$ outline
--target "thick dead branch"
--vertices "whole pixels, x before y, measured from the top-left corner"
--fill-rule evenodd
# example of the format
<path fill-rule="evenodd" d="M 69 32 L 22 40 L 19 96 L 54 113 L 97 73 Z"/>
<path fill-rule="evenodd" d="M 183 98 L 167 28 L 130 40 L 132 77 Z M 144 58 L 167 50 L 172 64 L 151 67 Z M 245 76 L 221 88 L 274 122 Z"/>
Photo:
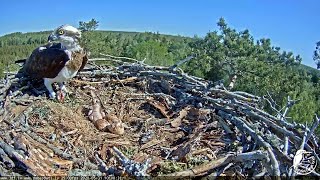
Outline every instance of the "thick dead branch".
<path fill-rule="evenodd" d="M 109 174 L 110 173 L 109 169 L 103 160 L 101 159 L 100 158 L 97 153 L 95 153 L 95 157 L 98 162 L 99 168 L 102 173 L 106 173 Z"/>
<path fill-rule="evenodd" d="M 234 155 L 230 154 L 225 157 L 215 160 L 212 161 L 206 164 L 201 165 L 191 169 L 185 171 L 173 173 L 171 174 L 166 174 L 165 176 L 177 177 L 184 176 L 193 176 L 191 177 L 203 175 L 206 173 L 208 173 L 212 170 L 223 166 L 228 164 L 232 162 L 235 163 L 240 162 L 242 163 L 248 161 L 259 160 L 268 159 L 268 158 L 265 152 L 261 151 L 254 151 L 252 152 L 244 153 L 236 155 Z"/>
<path fill-rule="evenodd" d="M 0 150 L 0 161 L 3 162 L 3 163 L 6 167 L 11 169 L 11 168 L 15 167 L 15 164 L 14 163 L 10 158 L 1 147 Z"/>
<path fill-rule="evenodd" d="M 256 177 L 288 174 L 286 167 L 291 167 L 293 163 L 292 157 L 301 147 L 312 154 L 320 163 L 318 141 L 315 132 L 320 120 L 316 117 L 310 129 L 304 124 L 286 122 L 286 115 L 295 102 L 289 96 L 287 105 L 281 109 L 272 98 L 270 94 L 264 98 L 279 115 L 275 117 L 261 109 L 261 97 L 245 92 L 227 90 L 223 85 L 222 81 L 212 82 L 186 74 L 178 66 L 191 60 L 191 56 L 169 67 L 147 65 L 142 61 L 136 59 L 102 54 L 104 58 L 94 58 L 68 85 L 73 94 L 63 103 L 55 102 L 41 96 L 46 92 L 42 82 L 34 81 L 28 77 L 8 73 L 5 80 L 0 81 L 0 132 L 1 136 L 0 153 L 0 166 L 7 175 L 10 168 L 21 169 L 23 174 L 36 175 L 117 175 L 143 176 L 161 174 L 172 176 L 194 176 L 217 175 L 244 177 L 250 173 Z M 195 164 L 194 168 L 179 172 L 176 169 Z M 94 61 L 111 61 L 106 65 L 98 65 Z M 166 168 L 164 161 L 169 162 L 170 166 Z M 265 151 L 255 151 L 259 148 Z M 257 172 L 253 172 L 253 167 Z"/>
<path fill-rule="evenodd" d="M 310 130 L 307 135 L 305 141 L 308 142 L 308 141 L 319 124 L 320 122 L 320 120 L 316 114 L 316 116 L 314 120 Z"/>
<path fill-rule="evenodd" d="M 131 175 L 133 176 L 140 177 L 144 176 L 148 176 L 148 173 L 147 175 L 146 171 L 150 166 L 151 159 L 147 159 L 144 163 L 141 164 L 133 161 L 127 158 L 120 150 L 115 147 L 113 147 L 113 149 L 126 172 Z"/>
<path fill-rule="evenodd" d="M 219 89 L 209 89 L 214 93 L 220 93 L 227 96 L 228 97 L 234 98 L 248 102 L 257 102 L 260 100 L 253 98 L 248 98 L 243 96 L 238 93 L 237 94 L 235 93 L 230 92 L 225 90 Z"/>
<path fill-rule="evenodd" d="M 237 117 L 235 117 L 222 111 L 219 111 L 218 114 L 219 114 L 223 117 L 229 120 L 233 123 L 242 131 L 249 134 L 252 137 L 262 146 L 266 148 L 270 158 L 272 166 L 273 172 L 270 172 L 271 175 L 276 176 L 280 176 L 279 164 L 273 152 L 273 149 L 270 144 L 265 141 L 262 137 L 258 135 L 239 118 Z"/>

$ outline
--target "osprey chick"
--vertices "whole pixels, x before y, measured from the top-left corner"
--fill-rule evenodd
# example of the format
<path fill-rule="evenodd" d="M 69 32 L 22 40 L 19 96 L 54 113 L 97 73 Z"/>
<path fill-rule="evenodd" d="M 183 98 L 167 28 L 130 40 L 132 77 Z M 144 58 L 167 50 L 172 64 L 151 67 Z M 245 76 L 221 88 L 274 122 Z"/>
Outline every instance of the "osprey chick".
<path fill-rule="evenodd" d="M 30 76 L 34 78 L 40 78 L 44 79 L 44 84 L 49 92 L 50 98 L 56 98 L 56 94 L 52 88 L 52 84 L 56 82 L 58 83 L 61 91 L 68 92 L 64 84 L 64 82 L 76 76 L 77 72 L 83 69 L 88 60 L 87 54 L 85 52 L 79 44 L 81 33 L 78 29 L 73 27 L 69 25 L 62 25 L 53 31 L 48 38 L 49 43 L 47 45 L 39 47 L 34 50 L 30 56 L 26 61 L 23 67 L 23 72 Z M 52 41 L 55 41 L 59 43 L 52 44 Z"/>

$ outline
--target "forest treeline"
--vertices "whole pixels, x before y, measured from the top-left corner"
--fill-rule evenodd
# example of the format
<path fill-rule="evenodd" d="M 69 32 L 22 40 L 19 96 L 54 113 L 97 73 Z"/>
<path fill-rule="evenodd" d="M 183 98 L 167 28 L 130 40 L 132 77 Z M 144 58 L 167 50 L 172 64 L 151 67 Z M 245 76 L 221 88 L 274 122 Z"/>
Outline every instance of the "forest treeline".
<path fill-rule="evenodd" d="M 243 30 L 239 31 L 229 27 L 222 17 L 217 23 L 218 29 L 207 33 L 206 37 L 189 37 L 166 35 L 150 32 L 139 33 L 135 32 L 103 31 L 91 29 L 83 31 L 83 44 L 91 53 L 91 58 L 100 57 L 98 53 L 104 53 L 119 56 L 125 56 L 145 60 L 146 64 L 168 66 L 172 65 L 177 61 L 191 55 L 196 57 L 181 67 L 190 74 L 208 79 L 214 82 L 221 81 L 227 87 L 233 77 L 237 79 L 233 90 L 239 90 L 263 96 L 269 93 L 277 104 L 274 106 L 279 110 L 286 105 L 288 96 L 292 99 L 299 100 L 290 110 L 288 116 L 289 121 L 306 122 L 310 124 L 316 113 L 320 114 L 320 92 L 319 79 L 320 73 L 315 69 L 305 66 L 301 64 L 302 58 L 292 52 L 283 51 L 280 47 L 274 47 L 271 43 L 271 39 L 256 39 L 250 34 L 249 30 Z M 11 69 L 17 67 L 12 63 L 16 60 L 28 57 L 34 48 L 47 42 L 49 31 L 26 33 L 17 32 L 0 37 L 0 72 L 2 76 L 8 64 Z M 271 113 L 276 115 L 274 110 L 271 109 L 269 104 L 265 103 L 265 108 Z"/>

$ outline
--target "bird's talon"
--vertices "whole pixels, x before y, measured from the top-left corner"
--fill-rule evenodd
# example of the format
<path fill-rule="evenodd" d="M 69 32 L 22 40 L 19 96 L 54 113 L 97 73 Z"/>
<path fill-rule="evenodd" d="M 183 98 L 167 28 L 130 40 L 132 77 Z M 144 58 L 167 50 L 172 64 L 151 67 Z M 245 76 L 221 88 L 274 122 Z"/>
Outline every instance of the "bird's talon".
<path fill-rule="evenodd" d="M 60 90 L 58 93 L 57 99 L 58 101 L 63 103 L 65 99 L 66 95 L 66 93 Z"/>

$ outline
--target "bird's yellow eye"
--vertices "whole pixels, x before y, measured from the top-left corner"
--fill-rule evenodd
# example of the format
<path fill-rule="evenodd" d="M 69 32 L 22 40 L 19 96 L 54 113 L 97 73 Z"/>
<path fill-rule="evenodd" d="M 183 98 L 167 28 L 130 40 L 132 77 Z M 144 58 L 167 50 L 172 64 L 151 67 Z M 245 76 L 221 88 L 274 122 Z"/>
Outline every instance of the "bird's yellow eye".
<path fill-rule="evenodd" d="M 59 32 L 59 36 L 60 35 L 64 34 L 64 31 L 63 30 L 59 30 L 58 34 Z"/>

